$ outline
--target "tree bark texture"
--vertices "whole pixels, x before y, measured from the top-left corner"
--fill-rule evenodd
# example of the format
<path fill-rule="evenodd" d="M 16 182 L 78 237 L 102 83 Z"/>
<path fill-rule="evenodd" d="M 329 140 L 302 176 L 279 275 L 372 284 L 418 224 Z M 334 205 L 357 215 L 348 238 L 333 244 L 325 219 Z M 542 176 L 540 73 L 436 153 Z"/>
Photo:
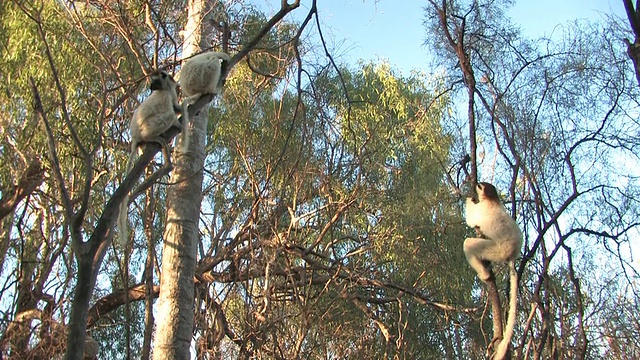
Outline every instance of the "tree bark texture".
<path fill-rule="evenodd" d="M 179 143 L 173 154 L 175 168 L 172 173 L 167 194 L 167 212 L 162 259 L 162 269 L 154 352 L 154 359 L 190 359 L 190 346 L 193 333 L 194 315 L 194 281 L 197 245 L 199 239 L 198 224 L 202 195 L 203 172 L 207 121 L 207 111 L 205 107 L 196 114 L 190 114 L 190 125 L 182 131 L 191 131 L 189 146 L 186 152 L 181 152 Z M 188 20 L 184 32 L 183 58 L 187 59 L 200 51 L 208 22 L 203 18 L 207 11 L 208 2 L 201 0 L 188 0 Z"/>

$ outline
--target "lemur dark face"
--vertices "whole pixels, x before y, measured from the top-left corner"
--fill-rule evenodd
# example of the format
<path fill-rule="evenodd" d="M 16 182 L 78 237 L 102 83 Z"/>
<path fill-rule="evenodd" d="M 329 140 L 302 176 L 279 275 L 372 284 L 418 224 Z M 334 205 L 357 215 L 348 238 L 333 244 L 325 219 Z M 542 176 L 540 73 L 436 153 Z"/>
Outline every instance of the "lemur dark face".
<path fill-rule="evenodd" d="M 491 184 L 486 182 L 482 182 L 477 184 L 477 192 L 480 200 L 487 200 L 492 201 L 499 202 L 499 197 L 496 188 Z"/>
<path fill-rule="evenodd" d="M 173 77 L 164 71 L 159 71 L 161 72 L 156 73 L 151 76 L 150 90 L 154 91 L 157 90 L 168 90 L 172 87 L 176 87 L 176 82 Z"/>

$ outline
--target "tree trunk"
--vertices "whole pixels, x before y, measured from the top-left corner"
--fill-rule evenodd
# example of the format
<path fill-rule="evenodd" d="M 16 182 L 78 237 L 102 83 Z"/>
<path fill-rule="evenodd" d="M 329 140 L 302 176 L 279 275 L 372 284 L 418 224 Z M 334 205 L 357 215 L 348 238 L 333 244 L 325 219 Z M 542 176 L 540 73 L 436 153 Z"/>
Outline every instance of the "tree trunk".
<path fill-rule="evenodd" d="M 205 107 L 196 115 L 189 116 L 192 127 L 183 129 L 191 132 L 188 151 L 184 153 L 178 150 L 173 153 L 175 166 L 170 181 L 171 185 L 167 192 L 167 215 L 163 246 L 161 283 L 157 312 L 158 316 L 153 359 L 190 359 L 190 345 L 193 333 L 194 315 L 194 281 L 197 245 L 199 239 L 198 224 L 202 197 L 201 193 L 205 152 L 205 138 L 207 123 L 207 111 Z M 205 8 L 209 2 L 202 0 L 188 0 L 188 20 L 184 33 L 183 58 L 187 58 L 200 50 L 202 35 L 208 33 L 204 26 L 208 26 L 208 22 L 204 20 Z"/>
<path fill-rule="evenodd" d="M 141 360 L 149 360 L 151 357 L 151 350 L 153 330 L 154 321 L 153 308 L 154 297 L 153 292 L 154 283 L 153 282 L 154 277 L 155 243 L 153 225 L 155 217 L 155 199 L 154 188 L 152 185 L 147 191 L 147 197 L 145 209 L 145 218 L 144 229 L 147 240 L 147 256 L 145 264 L 145 273 L 144 277 L 145 283 L 145 325 L 143 339 L 143 345 L 141 353 Z"/>
<path fill-rule="evenodd" d="M 65 360 L 80 360 L 83 358 L 86 335 L 86 325 L 90 301 L 96 281 L 95 269 L 100 268 L 94 265 L 90 256 L 85 254 L 76 256 L 78 269 L 77 274 L 77 282 L 76 289 L 70 316 L 67 339 L 67 348 L 65 356 Z"/>

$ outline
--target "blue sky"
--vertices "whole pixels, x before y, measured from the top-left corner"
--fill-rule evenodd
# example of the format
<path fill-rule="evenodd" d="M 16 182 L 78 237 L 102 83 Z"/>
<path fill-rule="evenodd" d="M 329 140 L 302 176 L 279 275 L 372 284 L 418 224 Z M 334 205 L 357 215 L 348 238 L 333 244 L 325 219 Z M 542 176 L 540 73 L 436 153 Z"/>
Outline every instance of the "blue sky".
<path fill-rule="evenodd" d="M 425 38 L 423 25 L 425 0 L 320 0 L 318 4 L 324 33 L 338 58 L 342 62 L 353 63 L 359 59 L 371 60 L 386 59 L 396 68 L 406 74 L 413 69 L 426 69 L 428 53 L 423 45 Z M 517 0 L 515 6 L 508 11 L 513 23 L 518 25 L 526 36 L 531 38 L 546 35 L 551 35 L 558 25 L 577 19 L 587 18 L 598 20 L 611 14 L 625 16 L 622 0 Z M 301 7 L 309 9 L 304 0 Z"/>

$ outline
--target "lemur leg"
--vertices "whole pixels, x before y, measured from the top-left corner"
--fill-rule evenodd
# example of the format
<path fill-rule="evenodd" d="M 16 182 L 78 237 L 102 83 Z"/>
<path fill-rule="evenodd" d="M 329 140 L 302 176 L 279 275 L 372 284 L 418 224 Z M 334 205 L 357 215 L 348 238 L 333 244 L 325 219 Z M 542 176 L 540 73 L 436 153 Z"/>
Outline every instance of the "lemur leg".
<path fill-rule="evenodd" d="M 466 238 L 463 247 L 466 258 L 468 262 L 476 272 L 481 280 L 485 282 L 491 278 L 492 274 L 488 261 L 492 260 L 491 254 L 496 245 L 495 241 L 479 238 Z"/>

